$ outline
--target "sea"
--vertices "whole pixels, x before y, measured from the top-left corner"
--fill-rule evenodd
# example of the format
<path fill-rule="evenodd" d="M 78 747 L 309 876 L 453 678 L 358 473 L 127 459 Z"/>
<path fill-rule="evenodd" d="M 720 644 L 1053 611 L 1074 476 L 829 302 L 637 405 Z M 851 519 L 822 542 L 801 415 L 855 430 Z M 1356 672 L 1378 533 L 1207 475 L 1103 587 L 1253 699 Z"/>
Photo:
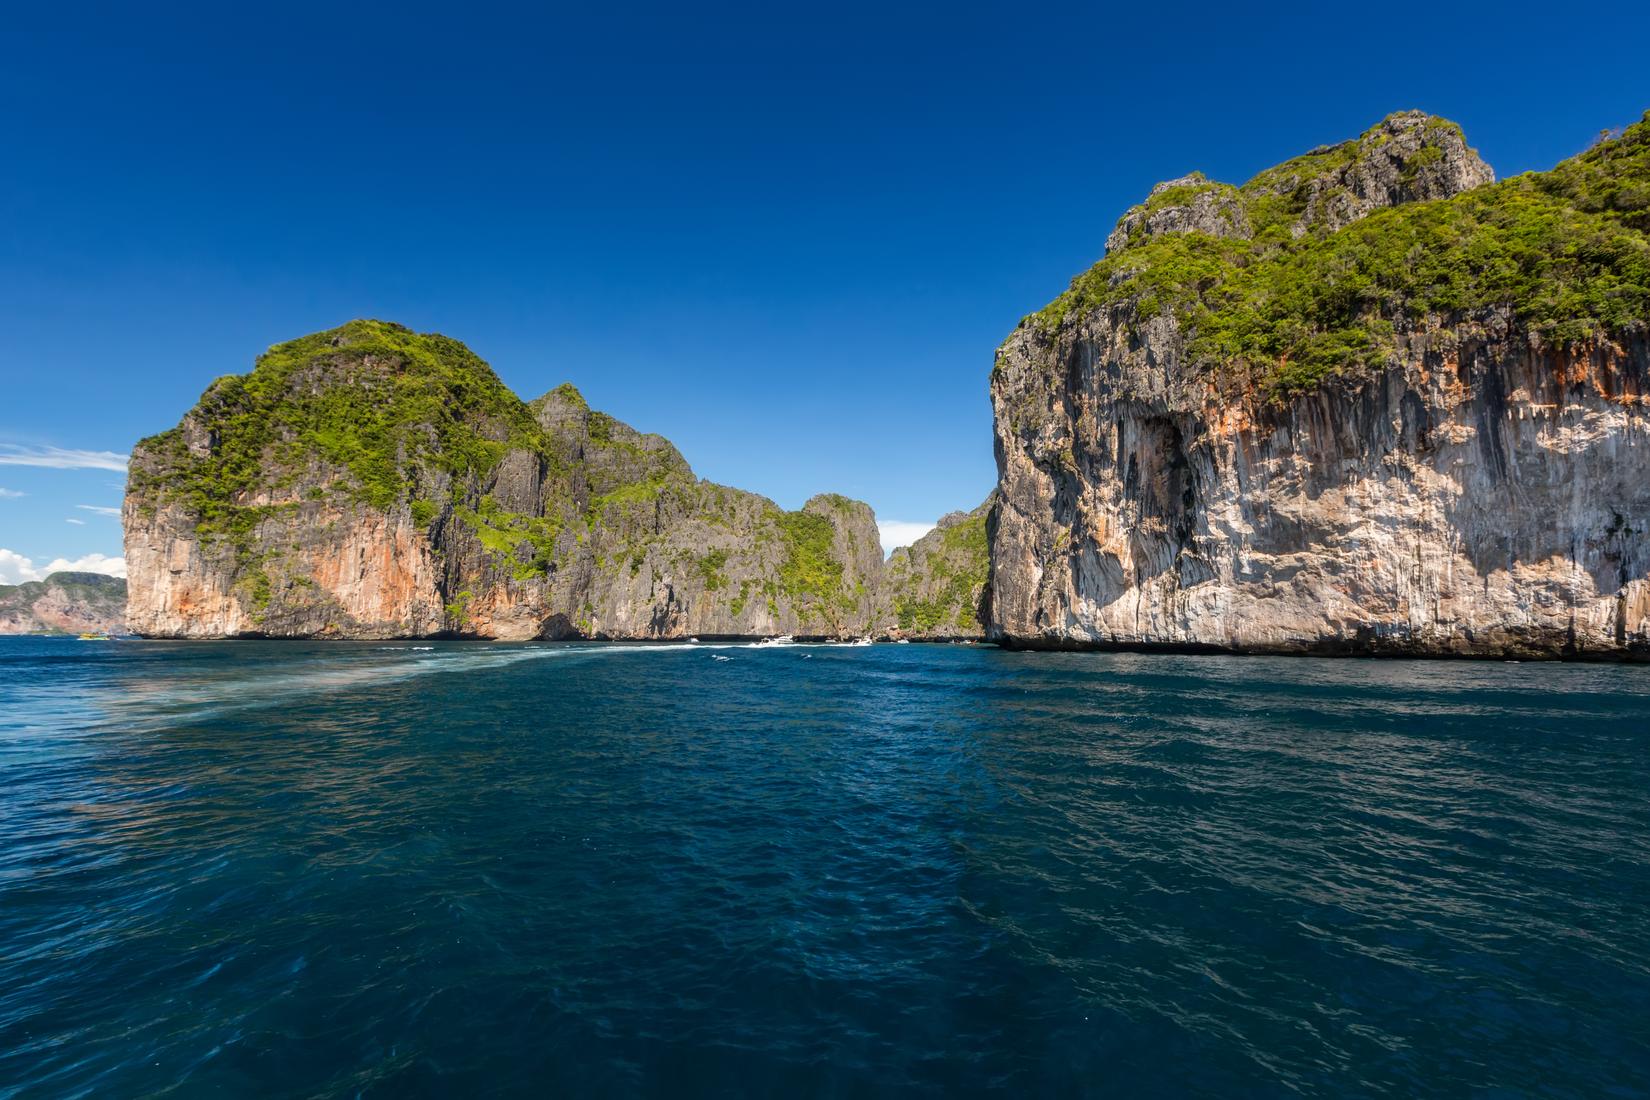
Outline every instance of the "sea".
<path fill-rule="evenodd" d="M 162 642 L 0 638 L 0 1097 L 378 1096 L 1632 1097 L 1650 1095 L 1650 667 L 1011 652 L 985 646 Z"/>

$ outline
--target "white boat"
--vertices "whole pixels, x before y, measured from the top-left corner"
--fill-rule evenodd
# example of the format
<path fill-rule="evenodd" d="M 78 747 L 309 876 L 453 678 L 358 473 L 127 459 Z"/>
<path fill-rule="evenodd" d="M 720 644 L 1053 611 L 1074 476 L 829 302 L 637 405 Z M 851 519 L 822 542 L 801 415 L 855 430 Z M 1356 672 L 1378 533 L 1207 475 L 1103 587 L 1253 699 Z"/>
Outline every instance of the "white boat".
<path fill-rule="evenodd" d="M 765 638 L 757 643 L 757 647 L 766 647 L 788 645 L 796 644 L 794 636 L 787 635 Z"/>

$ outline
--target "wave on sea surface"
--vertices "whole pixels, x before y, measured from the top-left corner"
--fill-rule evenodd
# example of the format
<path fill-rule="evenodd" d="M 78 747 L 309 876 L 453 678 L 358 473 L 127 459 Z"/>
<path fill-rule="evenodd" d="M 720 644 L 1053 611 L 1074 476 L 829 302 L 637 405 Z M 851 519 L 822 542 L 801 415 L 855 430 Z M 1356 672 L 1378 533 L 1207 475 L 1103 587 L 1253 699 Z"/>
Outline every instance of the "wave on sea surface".
<path fill-rule="evenodd" d="M 187 655 L 213 651 L 194 644 L 184 649 L 159 644 L 148 651 L 167 663 L 164 676 L 123 678 L 109 691 L 90 686 L 75 705 L 61 707 L 60 720 L 88 729 L 116 726 L 129 730 L 164 727 L 181 721 L 198 722 L 225 715 L 284 705 L 315 696 L 378 687 L 424 677 L 453 674 L 481 674 L 529 661 L 581 660 L 618 655 L 659 654 L 701 651 L 853 648 L 863 643 L 766 639 L 757 641 L 638 643 L 539 643 L 526 645 L 458 643 L 377 645 L 369 650 L 326 642 L 299 650 L 290 643 L 224 642 L 225 651 L 255 655 L 274 652 L 275 659 L 225 667 L 221 661 L 193 669 Z M 166 652 L 186 659 L 166 661 Z"/>
<path fill-rule="evenodd" d="M 135 644 L 98 650 L 26 639 L 0 651 L 0 1095 L 355 1094 L 783 1095 L 1636 1095 L 1650 1054 L 1640 1023 L 1650 990 L 1646 711 L 1645 669 L 1345 662 L 884 646 L 849 654 L 821 645 L 552 643 Z"/>

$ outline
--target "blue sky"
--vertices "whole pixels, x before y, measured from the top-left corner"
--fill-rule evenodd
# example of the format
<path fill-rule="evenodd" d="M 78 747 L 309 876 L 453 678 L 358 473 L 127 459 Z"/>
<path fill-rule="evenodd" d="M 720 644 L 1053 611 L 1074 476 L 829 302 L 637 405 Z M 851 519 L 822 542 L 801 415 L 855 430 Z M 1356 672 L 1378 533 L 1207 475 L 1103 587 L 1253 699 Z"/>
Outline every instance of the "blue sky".
<path fill-rule="evenodd" d="M 150 5 L 9 13 L 0 52 L 0 582 L 91 554 L 120 555 L 118 459 L 139 437 L 172 426 L 214 376 L 246 370 L 267 345 L 365 315 L 465 340 L 526 398 L 571 379 L 598 408 L 675 440 L 700 475 L 761 492 L 790 507 L 826 489 L 867 499 L 883 521 L 923 522 L 981 501 L 994 481 L 986 381 L 995 345 L 1098 256 L 1112 222 L 1156 181 L 1195 169 L 1234 182 L 1313 145 L 1352 136 L 1392 110 L 1419 107 L 1457 120 L 1501 176 L 1551 164 L 1650 108 L 1650 71 L 1627 44 L 1650 40 L 1650 5 L 1397 4 L 1377 8 L 1309 5 L 594 5 L 521 9 L 405 4 L 390 8 Z"/>

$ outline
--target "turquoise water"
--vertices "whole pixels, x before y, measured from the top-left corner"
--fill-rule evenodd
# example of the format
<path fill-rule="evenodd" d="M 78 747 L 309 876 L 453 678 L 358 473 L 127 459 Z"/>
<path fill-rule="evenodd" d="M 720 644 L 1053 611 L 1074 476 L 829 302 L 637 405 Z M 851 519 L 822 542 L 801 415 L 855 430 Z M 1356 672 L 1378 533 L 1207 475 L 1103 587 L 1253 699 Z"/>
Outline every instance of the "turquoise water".
<path fill-rule="evenodd" d="M 0 639 L 0 1095 L 969 1095 L 1643 1095 L 1650 1081 L 1650 668 L 1014 653 L 961 647 L 651 649 L 595 646 L 163 644 Z"/>

